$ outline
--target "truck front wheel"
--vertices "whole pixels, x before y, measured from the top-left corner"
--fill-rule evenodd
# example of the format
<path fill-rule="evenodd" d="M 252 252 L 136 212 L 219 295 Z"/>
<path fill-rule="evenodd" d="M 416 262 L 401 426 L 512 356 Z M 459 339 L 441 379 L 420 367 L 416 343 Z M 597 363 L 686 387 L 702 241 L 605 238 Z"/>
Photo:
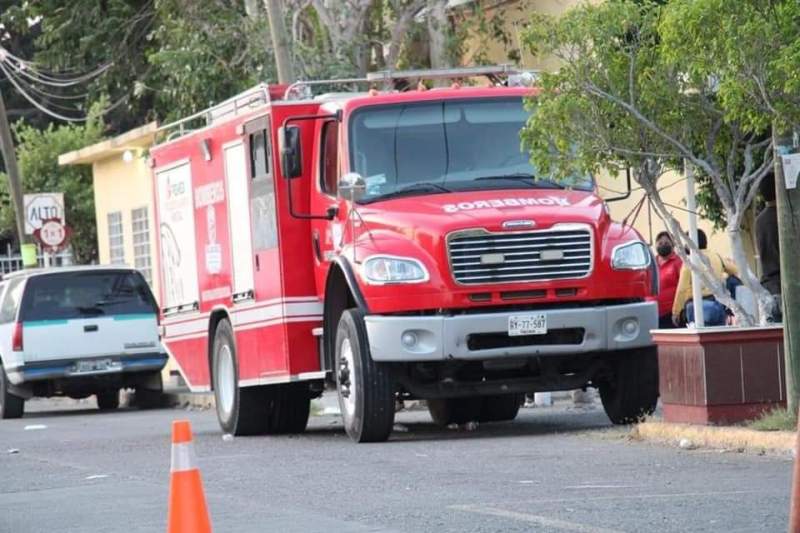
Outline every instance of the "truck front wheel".
<path fill-rule="evenodd" d="M 454 398 L 438 399 L 431 399 L 427 400 L 428 410 L 435 424 L 442 426 L 447 426 L 451 424 L 464 424 L 468 422 L 476 421 L 480 420 L 483 407 L 484 398 L 477 396 L 473 397 Z"/>
<path fill-rule="evenodd" d="M 658 384 L 658 369 L 657 352 L 655 346 L 628 351 L 613 355 L 609 360 L 612 368 L 613 378 L 600 382 L 599 390 L 604 410 L 611 421 L 615 424 L 628 424 L 636 422 L 653 413 L 656 407 L 659 393 Z"/>
<path fill-rule="evenodd" d="M 336 336 L 335 369 L 339 402 L 346 432 L 354 442 L 378 442 L 387 440 L 393 428 L 395 411 L 394 385 L 389 366 L 373 361 L 370 354 L 363 314 L 359 309 L 349 309 L 343 313 L 339 322 Z"/>
<path fill-rule="evenodd" d="M 217 415 L 221 427 L 225 433 L 236 435 L 253 435 L 266 433 L 269 428 L 269 404 L 264 387 L 239 387 L 238 364 L 232 327 L 227 319 L 223 319 L 218 324 L 215 332 L 212 357 L 213 382 Z"/>

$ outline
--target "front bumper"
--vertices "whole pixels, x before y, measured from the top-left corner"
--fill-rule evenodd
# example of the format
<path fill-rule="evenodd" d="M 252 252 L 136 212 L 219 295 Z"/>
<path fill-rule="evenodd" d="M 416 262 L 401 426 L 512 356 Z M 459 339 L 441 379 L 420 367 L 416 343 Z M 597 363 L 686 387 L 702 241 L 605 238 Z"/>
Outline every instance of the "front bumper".
<path fill-rule="evenodd" d="M 71 378 L 78 378 L 94 376 L 106 376 L 123 373 L 159 371 L 165 366 L 168 358 L 167 353 L 147 353 L 132 355 L 95 357 L 91 358 L 76 358 L 31 362 L 6 369 L 9 380 L 14 385 L 36 381 Z M 98 370 L 83 370 L 79 369 L 79 362 L 108 361 L 106 368 Z"/>
<path fill-rule="evenodd" d="M 454 315 L 402 316 L 368 315 L 365 319 L 372 360 L 384 362 L 417 362 L 451 360 L 478 360 L 509 357 L 541 356 L 622 350 L 653 345 L 649 331 L 658 327 L 657 306 L 655 301 L 631 304 L 591 307 Z M 531 336 L 526 338 L 527 345 L 486 348 L 470 340 L 484 334 L 493 335 L 502 345 L 503 335 L 507 336 L 509 316 L 529 313 L 545 313 L 549 336 Z M 559 331 L 570 332 L 570 344 L 559 344 Z M 417 341 L 411 345 L 404 345 L 402 339 L 407 334 L 407 339 L 413 336 Z"/>

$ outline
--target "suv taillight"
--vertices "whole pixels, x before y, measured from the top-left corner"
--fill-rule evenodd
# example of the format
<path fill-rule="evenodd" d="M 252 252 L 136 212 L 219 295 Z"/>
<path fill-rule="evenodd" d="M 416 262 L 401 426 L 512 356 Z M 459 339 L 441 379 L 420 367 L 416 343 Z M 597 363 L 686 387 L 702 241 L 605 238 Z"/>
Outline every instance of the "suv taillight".
<path fill-rule="evenodd" d="M 18 352 L 23 351 L 23 325 L 21 322 L 17 322 L 14 327 L 12 341 L 12 350 Z"/>

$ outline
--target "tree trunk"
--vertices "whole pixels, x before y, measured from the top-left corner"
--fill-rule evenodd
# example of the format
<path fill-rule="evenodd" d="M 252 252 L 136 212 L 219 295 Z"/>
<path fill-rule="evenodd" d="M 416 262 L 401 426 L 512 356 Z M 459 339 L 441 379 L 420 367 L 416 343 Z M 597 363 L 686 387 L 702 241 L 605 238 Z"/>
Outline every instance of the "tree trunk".
<path fill-rule="evenodd" d="M 294 83 L 295 78 L 290 49 L 290 41 L 285 26 L 283 15 L 283 8 L 281 0 L 264 0 L 264 4 L 268 16 L 279 83 L 285 84 Z"/>
<path fill-rule="evenodd" d="M 727 230 L 730 240 L 734 261 L 739 271 L 739 277 L 747 288 L 752 292 L 756 307 L 755 323 L 762 326 L 766 325 L 772 300 L 771 295 L 764 289 L 752 268 L 748 260 L 744 245 L 744 240 L 741 229 L 736 228 L 728 228 Z"/>
<path fill-rule="evenodd" d="M 451 66 L 446 47 L 448 28 L 448 20 L 446 10 L 447 0 L 432 0 L 429 4 L 429 15 L 427 21 L 427 25 L 429 40 L 429 51 L 431 68 L 436 69 L 447 68 Z"/>
<path fill-rule="evenodd" d="M 785 365 L 786 370 L 787 408 L 790 413 L 797 413 L 800 399 L 800 274 L 800 201 L 800 188 L 786 189 L 781 156 L 791 151 L 791 133 L 784 135 L 773 125 L 774 168 L 780 256 L 781 294 L 783 305 L 784 343 Z"/>
<path fill-rule="evenodd" d="M 5 104 L 0 91 L 0 150 L 2 152 L 9 184 L 9 190 L 14 207 L 18 242 L 21 246 L 25 241 L 25 218 L 23 200 L 22 182 L 18 167 L 13 140 L 8 120 Z"/>

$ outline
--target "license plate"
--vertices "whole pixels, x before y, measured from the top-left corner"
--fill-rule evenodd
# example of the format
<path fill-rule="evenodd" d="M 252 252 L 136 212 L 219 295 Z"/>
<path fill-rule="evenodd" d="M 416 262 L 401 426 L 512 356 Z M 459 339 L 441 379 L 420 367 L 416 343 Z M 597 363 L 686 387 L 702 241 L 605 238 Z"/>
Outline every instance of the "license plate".
<path fill-rule="evenodd" d="M 77 361 L 75 365 L 74 373 L 88 373 L 103 372 L 111 370 L 112 364 L 111 359 L 102 359 L 98 360 Z"/>
<path fill-rule="evenodd" d="M 508 336 L 539 335 L 547 334 L 547 322 L 545 313 L 537 314 L 513 315 L 508 318 Z"/>

